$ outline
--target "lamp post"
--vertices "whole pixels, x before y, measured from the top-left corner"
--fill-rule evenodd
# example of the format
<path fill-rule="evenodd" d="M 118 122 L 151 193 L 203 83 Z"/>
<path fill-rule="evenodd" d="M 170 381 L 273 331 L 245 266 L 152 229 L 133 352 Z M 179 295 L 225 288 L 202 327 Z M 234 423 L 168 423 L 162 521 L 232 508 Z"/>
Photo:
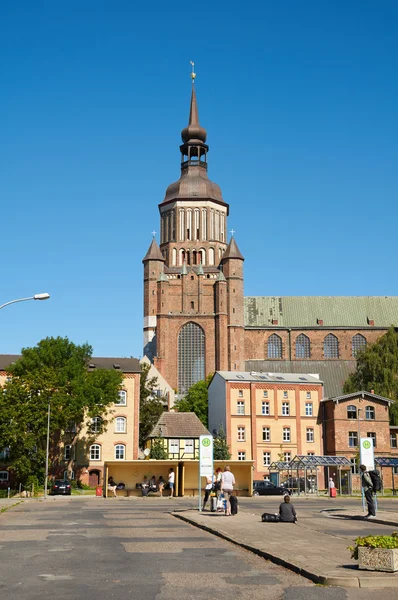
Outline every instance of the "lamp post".
<path fill-rule="evenodd" d="M 48 403 L 47 428 L 46 450 L 45 478 L 44 493 L 44 499 L 48 498 L 47 497 L 48 485 L 48 474 L 49 452 L 49 448 L 50 426 L 50 415 L 51 409 L 50 400 Z"/>
<path fill-rule="evenodd" d="M 31 300 L 46 300 L 50 298 L 50 294 L 46 293 L 39 293 L 41 294 L 36 294 L 30 297 L 18 299 L 13 300 L 0 305 L 0 309 L 1 309 L 11 304 Z"/>

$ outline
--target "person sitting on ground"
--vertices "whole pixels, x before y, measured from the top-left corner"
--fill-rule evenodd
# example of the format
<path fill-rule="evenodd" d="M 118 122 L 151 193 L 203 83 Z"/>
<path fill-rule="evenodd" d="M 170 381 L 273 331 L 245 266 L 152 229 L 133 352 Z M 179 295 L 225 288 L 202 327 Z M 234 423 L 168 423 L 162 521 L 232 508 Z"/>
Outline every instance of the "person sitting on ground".
<path fill-rule="evenodd" d="M 290 522 L 294 523 L 297 521 L 297 517 L 294 505 L 290 503 L 290 496 L 285 494 L 284 498 L 284 502 L 280 504 L 279 510 L 280 520 L 282 522 Z"/>
<path fill-rule="evenodd" d="M 165 484 L 164 480 L 162 476 L 159 476 L 158 483 L 158 487 L 160 494 L 161 498 L 163 495 L 163 491 Z"/>
<path fill-rule="evenodd" d="M 141 487 L 142 496 L 148 496 L 149 488 L 149 483 L 147 477 L 148 476 L 144 476 L 141 486 Z"/>
<path fill-rule="evenodd" d="M 108 480 L 108 490 L 113 492 L 113 494 L 115 497 L 117 496 L 116 491 L 117 485 L 113 479 L 113 478 L 111 475 Z"/>

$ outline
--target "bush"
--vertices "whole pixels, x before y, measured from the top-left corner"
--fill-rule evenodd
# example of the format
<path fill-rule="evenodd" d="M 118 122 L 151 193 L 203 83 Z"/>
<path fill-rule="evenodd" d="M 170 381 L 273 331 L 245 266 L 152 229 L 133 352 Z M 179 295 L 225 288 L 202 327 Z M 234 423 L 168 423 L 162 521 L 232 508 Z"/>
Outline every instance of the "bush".
<path fill-rule="evenodd" d="M 394 549 L 398 548 L 398 532 L 394 532 L 390 535 L 380 536 L 374 536 L 358 537 L 355 541 L 355 545 L 348 548 L 351 552 L 351 557 L 357 560 L 358 558 L 358 547 L 378 548 L 389 549 Z"/>
<path fill-rule="evenodd" d="M 26 480 L 24 487 L 25 490 L 31 492 L 32 490 L 32 484 L 34 487 L 34 494 L 38 494 L 37 493 L 40 487 L 38 477 L 35 475 L 29 475 Z"/>

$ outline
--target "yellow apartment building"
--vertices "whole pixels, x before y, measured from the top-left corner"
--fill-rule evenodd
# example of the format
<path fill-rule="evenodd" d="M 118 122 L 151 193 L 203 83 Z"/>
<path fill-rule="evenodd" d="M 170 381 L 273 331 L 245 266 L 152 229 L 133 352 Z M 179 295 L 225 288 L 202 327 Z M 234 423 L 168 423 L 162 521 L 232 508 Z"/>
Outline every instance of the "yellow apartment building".
<path fill-rule="evenodd" d="M 323 383 L 316 376 L 304 374 L 239 372 L 217 371 L 213 377 L 209 387 L 209 430 L 214 434 L 221 426 L 225 431 L 232 460 L 253 460 L 253 479 L 261 479 L 268 476 L 271 463 L 278 460 L 289 461 L 297 454 L 323 455 L 322 426 L 320 416 L 320 404 L 323 397 Z"/>

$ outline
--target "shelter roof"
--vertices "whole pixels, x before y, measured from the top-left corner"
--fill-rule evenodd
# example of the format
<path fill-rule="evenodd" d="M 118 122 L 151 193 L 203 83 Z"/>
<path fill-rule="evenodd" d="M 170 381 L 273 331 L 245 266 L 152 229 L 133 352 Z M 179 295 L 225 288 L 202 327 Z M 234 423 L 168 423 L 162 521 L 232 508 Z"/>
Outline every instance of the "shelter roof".
<path fill-rule="evenodd" d="M 378 466 L 383 467 L 391 466 L 392 467 L 397 467 L 398 465 L 398 457 L 375 457 L 375 462 Z"/>

